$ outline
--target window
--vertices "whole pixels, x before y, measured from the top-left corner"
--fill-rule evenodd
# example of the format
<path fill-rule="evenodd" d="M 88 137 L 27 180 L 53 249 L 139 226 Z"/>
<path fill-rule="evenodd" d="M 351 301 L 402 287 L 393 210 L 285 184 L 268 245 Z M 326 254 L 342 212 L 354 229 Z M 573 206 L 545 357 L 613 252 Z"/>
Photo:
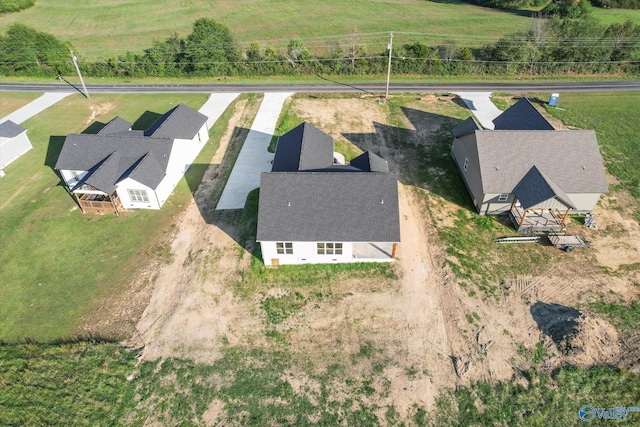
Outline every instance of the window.
<path fill-rule="evenodd" d="M 135 190 L 129 189 L 128 192 L 131 202 L 149 203 L 149 199 L 146 190 Z"/>
<path fill-rule="evenodd" d="M 464 165 L 463 167 L 464 171 L 467 171 L 468 166 L 469 162 L 469 159 L 467 158 L 465 158 Z"/>
<path fill-rule="evenodd" d="M 77 184 L 80 180 L 80 175 L 82 174 L 76 171 L 70 171 L 71 175 L 70 184 L 73 185 Z"/>
<path fill-rule="evenodd" d="M 277 255 L 278 254 L 293 254 L 293 251 L 292 242 L 276 242 Z"/>
<path fill-rule="evenodd" d="M 505 193 L 503 193 L 499 195 L 498 200 L 500 202 L 504 202 L 508 200 L 509 194 Z"/>
<path fill-rule="evenodd" d="M 342 255 L 343 251 L 343 243 L 317 243 L 317 255 Z"/>

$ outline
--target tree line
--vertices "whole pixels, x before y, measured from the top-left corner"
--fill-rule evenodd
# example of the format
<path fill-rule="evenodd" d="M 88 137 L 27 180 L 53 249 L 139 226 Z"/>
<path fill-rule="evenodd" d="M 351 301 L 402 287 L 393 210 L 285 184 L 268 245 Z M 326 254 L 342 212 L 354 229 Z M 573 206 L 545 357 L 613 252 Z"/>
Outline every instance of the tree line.
<path fill-rule="evenodd" d="M 509 35 L 490 45 L 474 49 L 449 41 L 432 46 L 416 41 L 393 47 L 392 70 L 393 74 L 440 75 L 553 75 L 569 73 L 640 73 L 640 25 L 629 20 L 605 26 L 590 17 L 578 19 L 556 17 L 534 20 L 530 30 Z M 83 73 L 88 76 L 105 77 L 191 77 L 309 75 L 319 74 L 336 75 L 357 75 L 386 74 L 388 55 L 387 49 L 368 51 L 357 35 L 322 54 L 314 54 L 307 49 L 301 39 L 291 40 L 285 48 L 279 49 L 254 43 L 240 50 L 227 26 L 206 18 L 196 21 L 190 34 L 184 39 L 175 34 L 163 41 L 154 41 L 150 47 L 141 52 L 131 52 L 115 57 L 93 62 L 81 62 Z M 0 72 L 4 75 L 52 76 L 74 73 L 68 51 L 74 47 L 49 34 L 37 31 L 21 24 L 12 24 L 0 39 Z"/>

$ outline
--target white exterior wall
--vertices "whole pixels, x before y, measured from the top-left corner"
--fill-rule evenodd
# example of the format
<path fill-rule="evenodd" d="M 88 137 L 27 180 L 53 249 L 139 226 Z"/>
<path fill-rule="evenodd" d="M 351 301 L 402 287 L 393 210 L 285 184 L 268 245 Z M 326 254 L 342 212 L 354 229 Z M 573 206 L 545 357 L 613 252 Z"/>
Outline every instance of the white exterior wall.
<path fill-rule="evenodd" d="M 117 192 L 122 202 L 123 208 L 128 209 L 160 209 L 169 197 L 177 185 L 183 177 L 186 171 L 198 155 L 208 140 L 208 129 L 205 122 L 192 140 L 176 139 L 174 141 L 167 166 L 166 174 L 158 185 L 155 190 L 145 186 L 134 180 L 128 178 L 119 183 L 117 187 Z M 149 203 L 131 202 L 127 189 L 146 190 L 149 197 Z"/>
<path fill-rule="evenodd" d="M 32 148 L 32 146 L 27 136 L 26 131 L 13 138 L 8 138 L 0 137 L 0 170 L 7 166 Z"/>
<path fill-rule="evenodd" d="M 78 178 L 78 181 L 84 178 L 88 171 L 83 171 L 75 170 L 77 171 L 67 170 L 59 170 L 65 183 L 69 189 L 73 188 L 77 182 L 73 177 L 72 173 L 75 172 Z M 102 192 L 98 192 L 92 191 L 94 192 L 88 192 L 86 193 L 105 194 Z"/>
<path fill-rule="evenodd" d="M 293 254 L 289 255 L 285 254 L 278 254 L 276 248 L 276 242 L 260 242 L 261 245 L 262 255 L 265 265 L 269 266 L 273 265 L 272 260 L 279 259 L 279 265 L 294 264 L 310 264 L 333 263 L 362 262 L 365 260 L 359 259 L 352 258 L 353 244 L 349 242 L 337 242 L 343 244 L 343 255 L 317 255 L 317 242 L 293 242 Z"/>
<path fill-rule="evenodd" d="M 128 178 L 118 184 L 116 191 L 121 201 L 123 208 L 128 209 L 160 209 L 161 205 L 156 191 L 132 179 Z M 149 199 L 148 203 L 131 201 L 128 191 L 129 189 L 134 190 L 145 190 Z"/>

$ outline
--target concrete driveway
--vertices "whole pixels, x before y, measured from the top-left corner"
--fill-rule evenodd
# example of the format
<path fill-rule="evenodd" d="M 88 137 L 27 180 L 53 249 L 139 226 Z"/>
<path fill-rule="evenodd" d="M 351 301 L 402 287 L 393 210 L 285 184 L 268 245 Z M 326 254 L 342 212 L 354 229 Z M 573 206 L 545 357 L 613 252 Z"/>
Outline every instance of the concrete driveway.
<path fill-rule="evenodd" d="M 502 113 L 490 100 L 491 92 L 455 92 L 465 103 L 482 126 L 486 129 L 494 130 L 493 120 Z"/>
<path fill-rule="evenodd" d="M 217 206 L 215 210 L 236 209 L 243 209 L 249 192 L 260 186 L 260 176 L 262 172 L 267 172 L 271 170 L 274 154 L 268 152 L 268 147 L 275 130 L 276 123 L 286 99 L 294 93 L 291 92 L 280 92 L 276 93 L 266 93 L 250 130 L 246 138 Z"/>

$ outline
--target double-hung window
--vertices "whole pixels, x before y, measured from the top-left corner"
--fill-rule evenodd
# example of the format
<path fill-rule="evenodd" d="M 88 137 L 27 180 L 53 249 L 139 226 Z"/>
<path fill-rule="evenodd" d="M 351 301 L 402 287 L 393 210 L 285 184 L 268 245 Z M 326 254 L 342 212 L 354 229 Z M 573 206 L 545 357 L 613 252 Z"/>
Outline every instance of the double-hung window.
<path fill-rule="evenodd" d="M 276 242 L 276 246 L 277 254 L 283 255 L 284 254 L 293 254 L 293 251 L 292 242 Z"/>
<path fill-rule="evenodd" d="M 129 189 L 128 192 L 131 202 L 148 203 L 149 199 L 146 190 L 139 190 Z"/>
<path fill-rule="evenodd" d="M 317 243 L 317 255 L 342 255 L 343 251 L 343 243 Z"/>

